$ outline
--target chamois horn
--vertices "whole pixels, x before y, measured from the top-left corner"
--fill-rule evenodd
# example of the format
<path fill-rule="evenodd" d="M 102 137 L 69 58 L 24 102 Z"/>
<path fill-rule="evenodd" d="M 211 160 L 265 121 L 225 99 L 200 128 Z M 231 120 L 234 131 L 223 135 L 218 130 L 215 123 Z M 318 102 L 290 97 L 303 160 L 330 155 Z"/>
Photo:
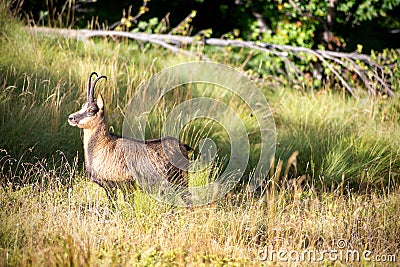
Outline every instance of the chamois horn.
<path fill-rule="evenodd" d="M 94 89 L 98 81 L 103 78 L 107 80 L 107 77 L 105 76 L 101 76 L 99 77 L 98 77 L 94 80 L 92 85 L 90 89 L 89 96 L 90 100 L 87 101 L 91 103 L 94 101 Z"/>
<path fill-rule="evenodd" d="M 92 72 L 89 77 L 88 81 L 87 90 L 87 101 L 90 103 L 92 103 L 94 100 L 93 94 L 91 94 L 91 82 L 93 75 L 99 76 L 98 75 L 96 72 Z"/>

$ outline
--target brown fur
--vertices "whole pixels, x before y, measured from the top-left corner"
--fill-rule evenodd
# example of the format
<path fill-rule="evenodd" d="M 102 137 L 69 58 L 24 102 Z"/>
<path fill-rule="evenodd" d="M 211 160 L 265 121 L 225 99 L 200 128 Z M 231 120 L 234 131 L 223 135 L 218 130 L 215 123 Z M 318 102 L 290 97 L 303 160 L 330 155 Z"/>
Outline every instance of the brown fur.
<path fill-rule="evenodd" d="M 76 126 L 83 129 L 83 141 L 85 157 L 85 166 L 89 178 L 104 188 L 111 200 L 116 197 L 115 193 L 117 188 L 122 188 L 124 195 L 131 191 L 137 181 L 138 177 L 142 176 L 149 181 L 149 186 L 153 186 L 152 181 L 159 177 L 161 177 L 177 185 L 187 187 L 188 185 L 187 165 L 188 161 L 188 152 L 192 150 L 189 146 L 182 143 L 177 139 L 172 137 L 166 137 L 158 139 L 144 141 L 140 140 L 123 138 L 110 133 L 108 129 L 108 125 L 105 118 L 103 98 L 100 94 L 96 101 L 90 102 L 89 93 L 88 94 L 88 102 L 84 104 L 81 110 L 69 116 L 68 121 L 72 126 Z M 191 204 L 190 195 L 189 191 L 185 190 L 182 195 L 182 199 L 188 204 Z M 168 158 L 178 159 L 179 166 L 184 166 L 184 169 L 180 169 L 172 164 Z M 89 81 L 88 93 L 89 92 L 90 80 Z"/>

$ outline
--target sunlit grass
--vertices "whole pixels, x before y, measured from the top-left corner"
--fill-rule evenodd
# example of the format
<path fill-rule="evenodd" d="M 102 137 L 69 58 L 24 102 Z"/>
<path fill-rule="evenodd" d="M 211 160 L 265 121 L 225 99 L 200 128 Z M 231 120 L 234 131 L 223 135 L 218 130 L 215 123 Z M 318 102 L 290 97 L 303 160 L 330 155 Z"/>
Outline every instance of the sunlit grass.
<path fill-rule="evenodd" d="M 277 100 L 272 103 L 273 107 L 276 111 L 276 120 L 278 131 L 278 139 L 280 143 L 277 148 L 277 154 L 286 159 L 295 151 L 300 151 L 297 160 L 297 166 L 301 174 L 307 173 L 313 181 L 321 179 L 326 185 L 332 182 L 339 183 L 343 179 L 354 187 L 364 183 L 371 185 L 377 185 L 386 184 L 398 174 L 395 170 L 399 168 L 399 148 L 400 140 L 399 136 L 400 128 L 397 119 L 390 122 L 376 109 L 382 105 L 382 100 L 367 99 L 359 100 L 350 99 L 328 91 L 322 94 L 311 93 L 307 94 L 300 93 L 288 94 L 283 90 Z M 395 99 L 384 102 L 385 108 L 397 106 L 399 102 Z M 393 111 L 390 116 L 399 116 L 399 112 Z"/>
<path fill-rule="evenodd" d="M 318 251 L 334 249 L 336 240 L 345 240 L 349 248 L 362 252 L 368 249 L 375 255 L 397 255 L 399 238 L 399 188 L 395 187 L 381 194 L 374 192 L 367 195 L 354 193 L 350 194 L 343 189 L 332 192 L 329 188 L 317 192 L 308 182 L 303 188 L 275 190 L 269 190 L 260 200 L 249 193 L 230 194 L 218 203 L 192 209 L 179 209 L 158 202 L 138 190 L 133 202 L 125 202 L 120 198 L 115 208 L 110 204 L 103 189 L 78 174 L 70 185 L 62 185 L 57 179 L 57 174 L 68 177 L 69 167 L 60 173 L 51 169 L 41 172 L 48 184 L 44 187 L 40 181 L 16 190 L 5 187 L 0 188 L 1 203 L 0 242 L 2 263 L 12 265 L 52 266 L 57 265 L 120 265 L 171 264 L 175 265 L 196 264 L 260 264 L 260 250 L 266 247 L 300 251 L 307 249 Z M 326 257 L 325 263 L 334 263 Z"/>
<path fill-rule="evenodd" d="M 32 35 L 1 6 L 0 11 L 0 137 L 0 266 L 62 266 L 66 265 L 111 266 L 154 265 L 230 265 L 260 264 L 259 251 L 266 247 L 300 251 L 306 249 L 322 250 L 335 249 L 335 241 L 345 239 L 349 248 L 362 252 L 368 249 L 375 255 L 398 255 L 400 230 L 399 218 L 400 192 L 399 184 L 400 162 L 400 107 L 398 99 L 366 98 L 355 99 L 343 94 L 328 90 L 302 92 L 288 88 L 268 87 L 280 83 L 272 81 L 259 82 L 271 106 L 277 128 L 277 149 L 269 176 L 260 190 L 253 193 L 247 190 L 247 178 L 221 201 L 190 209 L 177 208 L 161 203 L 139 190 L 130 201 L 124 201 L 121 193 L 115 206 L 109 203 L 104 190 L 87 179 L 82 167 L 82 142 L 79 130 L 68 125 L 67 116 L 78 109 L 85 100 L 87 76 L 93 71 L 109 76 L 107 82 L 99 84 L 97 90 L 105 99 L 107 119 L 114 133 L 121 133 L 126 105 L 142 82 L 165 68 L 191 60 L 156 47 L 123 40 L 94 39 L 83 42 L 58 38 L 48 38 Z M 237 110 L 247 129 L 251 144 L 250 164 L 255 165 L 258 159 L 259 137 L 254 119 L 241 101 L 222 88 L 210 87 L 209 92 L 200 86 L 181 94 L 174 92 L 165 98 L 164 105 L 157 106 L 148 126 L 150 137 L 158 137 L 169 110 L 188 97 L 188 92 L 200 95 L 213 95 Z M 213 181 L 229 155 L 229 139 L 222 125 L 205 120 L 193 120 L 180 134 L 183 141 L 197 148 L 201 139 L 209 137 L 219 145 L 219 163 L 196 174 L 190 174 L 190 186 L 194 187 Z M 237 62 L 237 58 L 230 60 L 228 52 L 225 56 L 226 63 L 239 68 L 243 62 Z M 325 265 L 346 264 L 344 260 L 332 261 L 326 258 Z"/>

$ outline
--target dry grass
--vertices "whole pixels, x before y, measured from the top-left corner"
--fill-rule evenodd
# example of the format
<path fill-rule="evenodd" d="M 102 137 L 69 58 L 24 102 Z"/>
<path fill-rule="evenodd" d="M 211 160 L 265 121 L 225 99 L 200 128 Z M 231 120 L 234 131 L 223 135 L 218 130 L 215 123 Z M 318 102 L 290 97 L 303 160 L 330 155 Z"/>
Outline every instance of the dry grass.
<path fill-rule="evenodd" d="M 95 184 L 87 180 L 82 170 L 82 143 L 78 130 L 67 125 L 67 115 L 78 109 L 84 100 L 87 75 L 94 70 L 109 77 L 106 85 L 98 88 L 105 98 L 109 121 L 117 134 L 121 129 L 124 108 L 138 85 L 153 74 L 166 67 L 188 60 L 155 47 L 102 39 L 91 40 L 85 43 L 62 39 L 43 38 L 29 35 L 18 20 L 6 12 L 5 3 L 0 0 L 0 114 L 0 266 L 134 266 L 211 265 L 215 266 L 238 265 L 260 265 L 267 248 L 276 254 L 264 264 L 288 265 L 276 257 L 287 252 L 299 253 L 309 250 L 320 254 L 328 251 L 343 255 L 347 250 L 372 253 L 367 255 L 371 260 L 386 257 L 387 264 L 397 265 L 400 255 L 400 190 L 399 186 L 400 162 L 400 111 L 398 99 L 356 99 L 326 90 L 318 94 L 301 92 L 284 88 L 270 90 L 269 86 L 277 81 L 262 81 L 262 90 L 268 98 L 277 124 L 278 144 L 270 179 L 261 192 L 253 194 L 246 191 L 245 184 L 216 203 L 191 209 L 180 209 L 159 203 L 140 191 L 135 196 L 134 202 L 125 203 L 121 196 L 115 209 L 107 200 L 104 191 Z M 195 122 L 184 135 L 188 142 L 194 143 L 205 135 L 222 139 L 222 129 Z M 344 257 L 335 258 L 326 254 L 319 260 L 312 262 L 317 265 L 372 264 L 366 258 L 355 262 Z M 249 119 L 246 123 L 251 133 L 258 127 Z M 257 145 L 250 161 L 257 162 Z M 222 97 L 226 92 L 216 90 L 214 95 Z M 337 241 L 343 241 L 346 246 L 339 250 Z M 153 125 L 152 129 L 156 134 L 161 125 Z M 249 137 L 257 144 L 257 133 Z M 310 265 L 308 261 L 296 262 L 291 263 Z M 223 147 L 230 146 L 221 141 Z"/>
<path fill-rule="evenodd" d="M 133 202 L 124 202 L 121 195 L 116 209 L 109 203 L 103 189 L 79 175 L 70 175 L 76 171 L 76 165 L 64 162 L 64 168 L 48 169 L 41 163 L 25 164 L 26 169 L 36 169 L 37 182 L 21 188 L 0 187 L 0 245 L 1 265 L 23 266 L 99 266 L 166 265 L 196 265 L 201 264 L 218 266 L 229 265 L 259 265 L 266 250 L 303 252 L 312 251 L 320 255 L 325 251 L 338 251 L 336 257 L 319 256 L 313 261 L 295 262 L 307 265 L 322 263 L 332 265 L 370 263 L 362 257 L 362 253 L 371 251 L 367 258 L 384 257 L 394 266 L 399 252 L 400 224 L 399 220 L 400 190 L 398 186 L 386 191 L 371 191 L 367 194 L 352 193 L 341 187 L 334 189 L 317 189 L 306 183 L 300 187 L 268 188 L 261 199 L 245 192 L 230 194 L 220 201 L 206 206 L 189 209 L 178 209 L 158 202 L 138 190 Z M 348 250 L 360 252 L 360 260 L 351 258 L 346 262 L 345 254 Z M 265 263 L 282 263 L 275 253 Z M 70 184 L 59 179 L 63 177 L 74 177 Z M 336 242 L 345 242 L 346 248 L 339 249 Z M 285 257 L 290 261 L 295 259 L 293 255 Z"/>

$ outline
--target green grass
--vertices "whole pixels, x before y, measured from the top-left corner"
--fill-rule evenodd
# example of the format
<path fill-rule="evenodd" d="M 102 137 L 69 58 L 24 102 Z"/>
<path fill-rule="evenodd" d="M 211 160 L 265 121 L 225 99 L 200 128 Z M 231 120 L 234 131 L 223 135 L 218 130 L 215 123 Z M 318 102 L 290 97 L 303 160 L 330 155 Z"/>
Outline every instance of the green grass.
<path fill-rule="evenodd" d="M 218 202 L 192 209 L 179 209 L 157 202 L 143 192 L 137 191 L 133 202 L 124 202 L 121 195 L 115 208 L 109 203 L 103 189 L 87 180 L 82 167 L 83 153 L 80 131 L 68 125 L 67 116 L 78 109 L 85 100 L 86 79 L 90 72 L 95 71 L 108 76 L 107 83 L 102 83 L 97 90 L 104 96 L 109 123 L 116 134 L 121 132 L 125 107 L 139 85 L 154 74 L 170 66 L 192 60 L 169 52 L 159 47 L 120 40 L 97 39 L 81 42 L 59 38 L 47 38 L 33 35 L 11 14 L 4 7 L 5 3 L 1 2 L 0 15 L 0 150 L 0 266 L 58 266 L 202 265 L 260 265 L 259 250 L 268 247 L 300 251 L 307 249 L 319 251 L 336 248 L 334 242 L 340 239 L 346 240 L 348 247 L 358 251 L 373 250 L 373 255 L 396 255 L 399 261 L 400 197 L 399 179 L 400 167 L 400 104 L 398 98 L 390 99 L 361 97 L 357 100 L 341 92 L 326 89 L 307 88 L 303 91 L 286 88 L 266 70 L 265 80 L 258 81 L 273 111 L 277 130 L 277 149 L 268 180 L 260 192 L 251 193 L 246 190 L 246 178 L 241 186 Z M 212 138 L 219 146 L 219 158 L 229 157 L 228 136 L 222 127 L 205 120 L 195 120 L 182 132 L 182 139 L 195 147 L 203 137 Z M 254 119 L 249 118 L 245 105 L 222 89 L 204 92 L 201 86 L 190 92 L 202 95 L 212 94 L 237 110 L 246 125 L 252 147 L 250 165 L 254 166 L 257 162 L 260 142 Z M 149 127 L 150 138 L 159 135 L 168 110 L 190 95 L 186 92 L 173 91 L 155 111 Z M 222 62 L 238 68 L 243 67 L 237 56 L 230 58 L 226 52 Z M 192 177 L 191 186 L 207 182 L 207 172 Z M 345 264 L 344 260 L 332 261 L 325 257 L 325 265 Z M 275 260 L 266 264 L 280 264 Z"/>
<path fill-rule="evenodd" d="M 282 91 L 277 100 L 273 105 L 276 110 L 276 120 L 280 144 L 277 149 L 277 154 L 285 158 L 295 150 L 300 152 L 297 160 L 300 174 L 307 173 L 311 179 L 322 179 L 325 184 L 339 181 L 343 178 L 354 187 L 361 183 L 365 183 L 374 185 L 387 184 L 392 180 L 398 180 L 399 158 L 399 129 L 398 119 L 399 113 L 395 111 L 391 113 L 392 119 L 387 118 L 386 110 L 398 106 L 398 99 L 384 100 L 365 99 L 357 101 L 328 91 L 321 94 L 311 94 L 296 93 L 288 95 Z"/>

